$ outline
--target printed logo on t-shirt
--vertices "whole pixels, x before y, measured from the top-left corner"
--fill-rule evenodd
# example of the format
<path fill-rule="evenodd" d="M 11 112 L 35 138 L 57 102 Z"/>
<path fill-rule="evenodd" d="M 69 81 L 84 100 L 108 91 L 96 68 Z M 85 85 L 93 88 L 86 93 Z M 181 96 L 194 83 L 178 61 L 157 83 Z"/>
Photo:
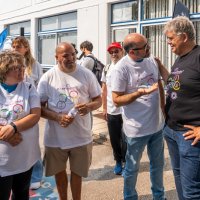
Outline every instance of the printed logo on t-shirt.
<path fill-rule="evenodd" d="M 6 105 L 1 105 L 0 112 L 0 125 L 3 125 L 4 126 L 8 124 L 12 121 L 15 121 L 19 119 L 24 110 L 23 106 L 20 102 L 16 102 L 13 104 L 8 105 L 4 106 Z"/>
<path fill-rule="evenodd" d="M 74 105 L 78 103 L 79 96 L 78 89 L 77 91 L 76 87 L 70 87 L 69 83 L 68 85 L 67 83 L 66 87 L 61 88 L 57 88 L 57 89 L 59 92 L 59 97 L 57 103 L 57 105 L 56 103 L 58 109 L 61 110 L 65 109 L 67 104 L 71 104 Z"/>
<path fill-rule="evenodd" d="M 155 82 L 156 82 L 154 78 L 153 73 L 147 75 L 146 73 L 141 75 L 143 76 L 141 78 L 139 75 L 137 82 L 137 86 L 138 90 L 140 88 L 145 88 L 143 89 L 151 87 Z M 147 101 L 148 98 L 149 100 L 149 95 L 144 95 L 140 97 L 142 99 L 146 101 Z"/>
<path fill-rule="evenodd" d="M 167 86 L 167 94 L 166 92 L 167 96 L 168 96 L 172 99 L 170 100 L 174 100 L 178 97 L 177 93 L 178 89 L 179 91 L 181 86 L 180 81 L 180 75 L 185 71 L 183 70 L 179 70 L 179 68 L 175 68 L 171 73 L 170 77 L 168 79 L 167 84 L 166 88 Z"/>

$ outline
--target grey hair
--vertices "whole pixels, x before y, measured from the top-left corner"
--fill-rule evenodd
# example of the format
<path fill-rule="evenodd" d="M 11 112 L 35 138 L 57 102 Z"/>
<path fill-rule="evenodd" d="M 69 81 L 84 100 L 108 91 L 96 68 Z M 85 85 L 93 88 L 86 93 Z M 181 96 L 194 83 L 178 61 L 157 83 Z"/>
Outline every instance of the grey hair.
<path fill-rule="evenodd" d="M 195 40 L 196 36 L 196 32 L 193 24 L 187 17 L 183 16 L 179 16 L 175 18 L 167 22 L 167 23 L 164 27 L 164 33 L 167 33 L 168 31 L 172 31 L 176 33 L 177 34 L 186 33 L 190 41 L 191 40 Z"/>

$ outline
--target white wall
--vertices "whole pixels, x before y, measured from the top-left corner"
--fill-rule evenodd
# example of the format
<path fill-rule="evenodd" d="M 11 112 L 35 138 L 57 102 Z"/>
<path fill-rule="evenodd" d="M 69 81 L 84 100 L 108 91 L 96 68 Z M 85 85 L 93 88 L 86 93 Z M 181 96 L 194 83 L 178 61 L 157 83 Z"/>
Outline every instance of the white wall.
<path fill-rule="evenodd" d="M 72 11 L 77 11 L 77 29 L 78 27 L 77 36 L 78 51 L 81 41 L 88 40 L 92 42 L 94 46 L 94 53 L 100 60 L 106 64 L 107 58 L 107 54 L 106 50 L 107 46 L 110 41 L 109 27 L 109 23 L 110 13 L 108 13 L 108 2 L 116 2 L 116 0 L 53 0 L 0 0 L 1 6 L 3 3 L 4 7 L 0 7 L 0 31 L 3 30 L 4 25 L 14 23 L 31 20 L 31 46 L 35 57 L 37 53 L 37 22 L 39 18 L 66 13 Z"/>
<path fill-rule="evenodd" d="M 14 11 L 23 9 L 24 8 L 31 7 L 32 5 L 32 0 L 5 0 L 7 1 L 3 0 L 0 0 L 0 11 L 1 15 L 4 14 L 6 15 L 6 13 L 8 17 L 10 13 Z"/>
<path fill-rule="evenodd" d="M 99 52 L 98 50 L 98 46 L 99 28 L 99 23 L 98 25 L 99 19 L 99 9 L 97 4 L 96 6 L 86 7 L 88 8 L 83 8 L 78 10 L 78 16 L 77 14 L 78 19 L 77 24 L 78 30 L 77 35 L 78 33 L 77 43 L 78 45 L 78 49 L 82 41 L 88 40 L 93 43 L 94 49 L 93 48 L 93 53 L 98 57 Z"/>

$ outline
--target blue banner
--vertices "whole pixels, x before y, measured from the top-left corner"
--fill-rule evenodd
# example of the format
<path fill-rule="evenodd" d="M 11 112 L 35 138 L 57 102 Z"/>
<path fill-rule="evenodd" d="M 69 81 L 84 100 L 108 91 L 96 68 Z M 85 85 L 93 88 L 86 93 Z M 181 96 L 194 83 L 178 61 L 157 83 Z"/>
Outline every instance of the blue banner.
<path fill-rule="evenodd" d="M 0 34 L 0 51 L 3 47 L 3 45 L 8 34 L 8 31 L 6 27 Z"/>

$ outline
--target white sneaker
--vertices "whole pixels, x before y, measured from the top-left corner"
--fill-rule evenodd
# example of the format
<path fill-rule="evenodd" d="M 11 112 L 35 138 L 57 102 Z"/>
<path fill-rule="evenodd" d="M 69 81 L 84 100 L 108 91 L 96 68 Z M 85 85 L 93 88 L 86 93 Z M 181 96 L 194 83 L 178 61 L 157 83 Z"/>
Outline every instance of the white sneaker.
<path fill-rule="evenodd" d="M 35 190 L 36 190 L 41 187 L 41 182 L 34 182 L 36 183 L 32 183 L 31 182 L 30 189 Z"/>

